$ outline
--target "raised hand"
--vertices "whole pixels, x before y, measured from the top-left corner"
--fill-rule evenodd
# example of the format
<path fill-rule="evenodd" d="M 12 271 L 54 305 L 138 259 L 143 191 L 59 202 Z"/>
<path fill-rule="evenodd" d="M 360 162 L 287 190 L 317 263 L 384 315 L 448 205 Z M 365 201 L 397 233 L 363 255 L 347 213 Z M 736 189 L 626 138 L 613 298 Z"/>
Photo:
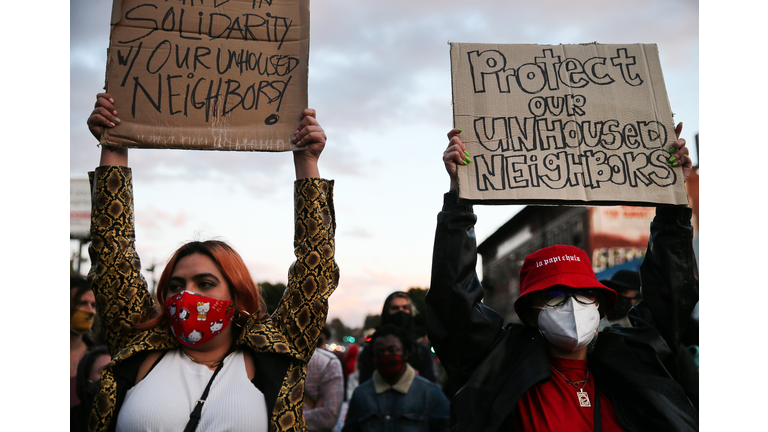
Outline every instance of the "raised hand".
<path fill-rule="evenodd" d="M 680 136 L 683 126 L 681 121 L 675 129 L 676 140 L 669 150 L 670 156 L 668 159 L 672 166 L 682 166 L 684 180 L 686 182 L 692 170 L 692 160 L 689 156 L 689 151 L 686 145 L 685 139 L 681 139 Z"/>
<path fill-rule="evenodd" d="M 302 113 L 302 119 L 296 131 L 292 142 L 305 150 L 298 150 L 293 152 L 296 175 L 297 180 L 305 178 L 319 177 L 318 161 L 321 154 L 324 149 L 327 137 L 323 129 L 316 120 L 316 111 L 313 109 L 305 109 Z"/>
<path fill-rule="evenodd" d="M 443 154 L 443 161 L 450 178 L 450 190 L 457 190 L 458 184 L 458 165 L 466 165 L 472 161 L 468 154 L 464 145 L 458 136 L 461 132 L 460 130 L 453 128 L 447 135 L 449 139 L 449 143 L 447 148 Z"/>

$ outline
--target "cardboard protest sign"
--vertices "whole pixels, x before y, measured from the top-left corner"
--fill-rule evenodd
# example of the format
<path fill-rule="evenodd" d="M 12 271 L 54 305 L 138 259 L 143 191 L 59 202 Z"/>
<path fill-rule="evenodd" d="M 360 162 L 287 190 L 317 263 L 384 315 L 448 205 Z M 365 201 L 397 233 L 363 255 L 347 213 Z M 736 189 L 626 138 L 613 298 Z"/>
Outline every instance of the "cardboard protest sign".
<path fill-rule="evenodd" d="M 124 147 L 201 149 L 205 150 L 282 151 L 295 149 L 290 140 L 300 120 L 301 111 L 307 107 L 307 88 L 309 41 L 309 0 L 114 0 L 105 89 L 114 97 L 121 124 L 103 133 L 101 142 Z"/>
<path fill-rule="evenodd" d="M 459 198 L 466 202 L 488 204 L 512 203 L 616 205 L 688 204 L 681 167 L 670 167 L 668 150 L 675 140 L 674 124 L 663 79 L 656 45 L 642 44 L 618 45 L 591 44 L 575 45 L 512 45 L 451 43 L 454 126 L 463 130 L 460 136 L 471 157 L 471 163 L 459 168 Z"/>

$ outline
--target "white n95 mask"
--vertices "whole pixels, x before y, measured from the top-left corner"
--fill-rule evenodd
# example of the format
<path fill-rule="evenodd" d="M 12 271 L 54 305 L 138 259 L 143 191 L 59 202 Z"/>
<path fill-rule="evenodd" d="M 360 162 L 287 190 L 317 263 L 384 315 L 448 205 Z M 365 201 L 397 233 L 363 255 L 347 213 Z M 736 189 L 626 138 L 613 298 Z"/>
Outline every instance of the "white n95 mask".
<path fill-rule="evenodd" d="M 576 301 L 573 297 L 569 297 L 563 305 L 555 307 L 533 307 L 541 310 L 538 319 L 539 332 L 551 343 L 565 350 L 573 352 L 577 351 L 589 344 L 596 335 L 600 319 L 600 315 L 596 304 L 585 305 Z"/>

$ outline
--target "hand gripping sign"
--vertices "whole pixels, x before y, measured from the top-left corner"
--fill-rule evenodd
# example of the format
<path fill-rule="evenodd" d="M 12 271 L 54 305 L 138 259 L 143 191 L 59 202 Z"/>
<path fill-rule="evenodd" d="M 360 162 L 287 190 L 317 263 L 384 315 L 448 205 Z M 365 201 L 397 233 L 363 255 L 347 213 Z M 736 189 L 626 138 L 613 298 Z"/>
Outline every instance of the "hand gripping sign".
<path fill-rule="evenodd" d="M 459 170 L 459 196 L 462 201 L 487 204 L 516 203 L 614 205 L 688 204 L 681 167 L 672 168 L 667 161 L 668 151 L 675 139 L 674 125 L 662 74 L 656 45 L 641 44 L 619 45 L 588 44 L 578 45 L 511 45 L 451 43 L 454 126 L 464 130 L 460 136 L 473 161 Z"/>
<path fill-rule="evenodd" d="M 301 112 L 307 105 L 307 88 L 309 41 L 309 0 L 114 0 L 105 89 L 117 101 L 121 122 L 118 128 L 107 129 L 100 142 L 126 147 L 200 149 L 206 150 L 281 151 L 296 149 L 290 142 Z"/>

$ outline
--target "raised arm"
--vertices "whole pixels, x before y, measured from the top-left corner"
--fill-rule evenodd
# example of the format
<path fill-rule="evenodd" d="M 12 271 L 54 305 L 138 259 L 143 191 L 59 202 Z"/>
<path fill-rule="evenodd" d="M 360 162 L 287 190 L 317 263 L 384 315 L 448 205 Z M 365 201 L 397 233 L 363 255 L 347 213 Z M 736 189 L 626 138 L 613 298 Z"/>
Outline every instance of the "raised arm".
<path fill-rule="evenodd" d="M 646 255 L 640 269 L 643 300 L 631 310 L 629 316 L 636 327 L 648 325 L 655 327 L 665 340 L 672 352 L 676 353 L 683 335 L 690 320 L 690 316 L 698 300 L 698 272 L 693 245 L 693 229 L 690 223 L 692 209 L 685 206 L 665 206 L 656 208 L 656 215 L 652 223 Z M 670 163 L 682 165 L 683 174 L 686 181 L 692 169 L 692 163 L 685 145 L 685 140 L 678 138 L 683 127 L 680 123 L 676 129 L 677 138 L 671 150 Z"/>
<path fill-rule="evenodd" d="M 455 129 L 448 134 L 449 144 L 442 158 L 451 180 L 451 191 L 445 194 L 443 208 L 438 217 L 433 253 L 430 288 L 426 296 L 427 324 L 430 340 L 439 359 L 454 381 L 462 384 L 495 341 L 502 330 L 503 320 L 497 313 L 482 303 L 483 289 L 475 272 L 477 256 L 474 226 L 476 219 L 471 206 L 459 206 L 456 188 L 457 171 L 466 159 L 465 149 L 458 137 L 459 132 Z"/>
<path fill-rule="evenodd" d="M 327 315 L 329 297 L 338 284 L 339 270 L 335 260 L 335 213 L 333 201 L 333 181 L 319 178 L 318 161 L 326 141 L 326 136 L 316 119 L 314 110 L 308 109 L 302 113 L 303 117 L 295 134 L 295 144 L 306 149 L 293 152 L 297 180 L 294 184 L 294 222 L 295 226 L 294 249 L 296 260 L 289 269 L 287 289 L 271 317 L 271 330 L 258 328 L 263 325 L 251 319 L 247 333 L 253 334 L 251 345 L 257 352 L 263 344 L 260 334 L 263 330 L 284 341 L 285 352 L 309 362 Z"/>
<path fill-rule="evenodd" d="M 92 264 L 88 277 L 97 300 L 99 313 L 105 340 L 113 357 L 135 334 L 134 324 L 151 309 L 152 302 L 147 289 L 146 282 L 140 272 L 141 264 L 135 249 L 135 238 L 133 212 L 132 172 L 127 166 L 127 149 L 102 146 L 100 166 L 94 172 L 89 173 L 92 195 L 91 235 L 93 239 L 88 249 Z M 88 121 L 89 128 L 98 140 L 104 127 L 115 127 L 116 112 L 112 98 L 104 93 L 98 95 L 96 105 Z"/>

